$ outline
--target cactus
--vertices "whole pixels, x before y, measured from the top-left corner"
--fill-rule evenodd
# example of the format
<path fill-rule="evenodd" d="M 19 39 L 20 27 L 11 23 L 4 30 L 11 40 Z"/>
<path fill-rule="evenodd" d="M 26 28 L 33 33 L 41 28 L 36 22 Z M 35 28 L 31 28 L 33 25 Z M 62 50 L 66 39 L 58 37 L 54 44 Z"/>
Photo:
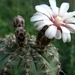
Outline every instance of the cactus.
<path fill-rule="evenodd" d="M 1 38 L 0 41 L 0 75 L 59 75 L 60 70 L 61 70 L 60 66 L 61 66 L 59 59 L 59 56 L 58 49 L 52 44 L 51 43 L 46 46 L 46 47 L 42 49 L 41 47 L 37 46 L 36 41 L 36 36 L 28 34 L 28 33 L 25 34 L 25 31 L 22 25 L 18 25 L 20 26 L 19 28 L 15 26 L 17 24 L 14 24 L 15 28 L 15 35 L 11 34 L 10 35 L 6 35 L 5 38 Z M 21 35 L 17 35 L 21 33 L 21 29 L 23 30 L 22 32 L 23 36 L 25 35 L 25 39 L 24 37 L 22 41 L 20 37 L 19 36 Z M 20 33 L 18 32 L 16 35 L 17 28 L 19 29 Z M 20 22 L 19 20 L 18 24 Z M 22 42 L 24 43 L 21 43 Z"/>

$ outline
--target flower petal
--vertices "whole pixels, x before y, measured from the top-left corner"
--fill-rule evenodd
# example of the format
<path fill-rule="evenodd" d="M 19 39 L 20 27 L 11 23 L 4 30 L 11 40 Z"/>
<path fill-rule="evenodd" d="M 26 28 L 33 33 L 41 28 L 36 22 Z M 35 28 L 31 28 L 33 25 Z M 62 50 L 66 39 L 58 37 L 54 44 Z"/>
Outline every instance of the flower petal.
<path fill-rule="evenodd" d="M 66 42 L 70 42 L 71 40 L 71 38 L 70 33 L 66 33 L 62 32 L 62 37 L 64 44 Z"/>
<path fill-rule="evenodd" d="M 56 0 L 49 0 L 49 2 L 51 6 L 52 7 L 56 7 Z"/>
<path fill-rule="evenodd" d="M 60 26 L 62 30 L 62 38 L 64 43 L 67 42 L 69 42 L 71 40 L 70 31 L 65 27 Z"/>
<path fill-rule="evenodd" d="M 35 8 L 37 11 L 42 13 L 49 17 L 50 17 L 50 15 L 46 9 L 39 5 L 35 6 Z"/>
<path fill-rule="evenodd" d="M 58 15 L 59 9 L 58 7 L 54 7 L 53 9 L 52 7 L 53 14 L 51 14 L 55 16 Z"/>
<path fill-rule="evenodd" d="M 59 30 L 57 30 L 55 38 L 57 39 L 61 39 L 61 31 Z"/>
<path fill-rule="evenodd" d="M 59 15 L 62 16 L 66 13 L 69 8 L 69 3 L 62 3 L 60 7 Z"/>
<path fill-rule="evenodd" d="M 75 16 L 75 10 L 74 12 L 66 13 L 62 19 L 64 20 L 68 20 L 74 16 Z"/>
<path fill-rule="evenodd" d="M 70 34 L 67 34 L 67 42 L 70 42 L 71 41 L 71 37 Z"/>
<path fill-rule="evenodd" d="M 44 23 L 47 25 L 52 25 L 54 23 L 48 19 L 44 19 Z"/>
<path fill-rule="evenodd" d="M 73 18 L 69 20 L 69 23 L 75 23 L 75 18 Z"/>
<path fill-rule="evenodd" d="M 56 0 L 49 0 L 49 2 L 50 4 L 54 15 L 58 15 L 59 9 L 56 5 Z"/>
<path fill-rule="evenodd" d="M 46 24 L 42 21 L 39 21 L 35 22 L 34 26 L 35 28 L 39 25 L 44 25 Z"/>
<path fill-rule="evenodd" d="M 62 39 L 64 43 L 67 42 L 67 34 L 63 32 L 62 33 Z"/>
<path fill-rule="evenodd" d="M 40 31 L 45 25 L 43 24 L 39 25 L 36 27 L 36 30 Z"/>
<path fill-rule="evenodd" d="M 34 22 L 34 21 L 39 21 L 39 20 L 48 19 L 48 17 L 42 14 L 38 14 L 38 13 L 31 17 L 31 19 L 30 18 L 31 22 Z M 38 14 L 38 15 L 37 14 Z"/>
<path fill-rule="evenodd" d="M 67 23 L 65 24 L 75 23 L 75 18 L 73 16 L 72 18 L 64 22 Z"/>
<path fill-rule="evenodd" d="M 45 36 L 50 39 L 54 38 L 56 34 L 57 30 L 57 27 L 56 27 L 52 25 L 52 26 L 49 27 L 45 32 Z"/>
<path fill-rule="evenodd" d="M 49 6 L 45 4 L 44 4 L 39 5 L 41 6 L 47 10 L 50 15 L 51 17 L 52 15 L 52 11 Z"/>
<path fill-rule="evenodd" d="M 64 43 L 66 42 L 67 38 L 65 33 L 62 33 L 62 39 Z"/>
<path fill-rule="evenodd" d="M 67 24 L 67 26 L 73 29 L 74 31 L 75 29 L 75 24 Z"/>
<path fill-rule="evenodd" d="M 42 21 L 39 21 L 35 23 L 34 26 L 36 30 L 40 31 L 46 24 Z"/>
<path fill-rule="evenodd" d="M 70 32 L 71 33 L 75 33 L 75 30 L 70 27 L 67 27 Z"/>
<path fill-rule="evenodd" d="M 70 32 L 66 27 L 60 26 L 62 30 L 62 32 L 66 33 L 70 33 Z"/>
<path fill-rule="evenodd" d="M 54 9 L 53 10 L 54 15 L 58 15 L 59 9 L 58 7 L 54 7 L 56 8 Z"/>

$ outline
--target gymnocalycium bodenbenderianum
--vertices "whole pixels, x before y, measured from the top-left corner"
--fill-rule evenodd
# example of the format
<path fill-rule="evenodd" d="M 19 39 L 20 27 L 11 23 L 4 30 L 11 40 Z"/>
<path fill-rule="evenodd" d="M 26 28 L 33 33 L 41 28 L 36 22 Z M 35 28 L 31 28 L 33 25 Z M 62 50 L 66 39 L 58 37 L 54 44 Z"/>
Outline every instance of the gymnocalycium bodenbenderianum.
<path fill-rule="evenodd" d="M 10 35 L 6 35 L 5 38 L 1 38 L 0 41 L 0 75 L 61 75 L 59 74 L 61 71 L 61 65 L 59 59 L 59 55 L 58 50 L 53 44 L 49 43 L 48 45 L 44 46 L 44 42 L 43 41 L 44 41 L 43 39 L 41 44 L 41 45 L 38 46 L 36 42 L 36 36 L 28 34 L 24 28 L 25 26 L 24 27 L 25 22 L 23 18 L 19 15 L 14 18 L 14 23 L 13 21 L 14 25 L 15 35 L 11 34 Z M 45 27 L 43 30 L 44 32 Z"/>
<path fill-rule="evenodd" d="M 61 4 L 60 9 L 56 4 L 56 0 L 49 0 L 50 6 L 43 4 L 35 6 L 35 8 L 37 12 L 32 16 L 30 20 L 33 22 L 35 22 L 34 25 L 35 29 L 38 31 L 38 35 L 37 36 L 31 35 L 30 34 L 26 32 L 25 27 L 25 22 L 23 18 L 19 15 L 14 18 L 14 22 L 13 23 L 15 35 L 14 34 L 6 35 L 5 38 L 0 38 L 0 75 L 65 75 L 65 74 L 61 69 L 61 64 L 59 60 L 59 56 L 58 49 L 52 44 L 49 42 L 55 39 L 62 39 L 64 43 L 66 42 L 70 42 L 71 40 L 70 32 L 71 33 L 75 33 L 75 20 L 74 15 L 75 17 L 75 11 L 71 12 L 67 12 L 69 8 L 69 3 L 66 2 Z"/>

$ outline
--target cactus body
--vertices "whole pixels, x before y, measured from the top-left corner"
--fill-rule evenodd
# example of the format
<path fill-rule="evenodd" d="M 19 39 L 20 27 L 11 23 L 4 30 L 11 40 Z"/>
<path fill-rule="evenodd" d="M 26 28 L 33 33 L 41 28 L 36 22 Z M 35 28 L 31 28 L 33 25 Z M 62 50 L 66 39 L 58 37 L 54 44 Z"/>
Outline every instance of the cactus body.
<path fill-rule="evenodd" d="M 60 66 L 59 57 L 58 51 L 57 48 L 56 48 L 51 44 L 50 44 L 47 46 L 42 50 L 41 51 L 40 47 L 37 47 L 36 42 L 35 44 L 36 40 L 35 36 L 32 35 L 31 37 L 28 33 L 28 35 L 26 35 L 26 39 L 25 44 L 22 50 L 19 50 L 17 45 L 16 43 L 16 39 L 14 35 L 7 35 L 5 38 L 1 39 L 0 40 L 0 75 L 59 75 Z"/>

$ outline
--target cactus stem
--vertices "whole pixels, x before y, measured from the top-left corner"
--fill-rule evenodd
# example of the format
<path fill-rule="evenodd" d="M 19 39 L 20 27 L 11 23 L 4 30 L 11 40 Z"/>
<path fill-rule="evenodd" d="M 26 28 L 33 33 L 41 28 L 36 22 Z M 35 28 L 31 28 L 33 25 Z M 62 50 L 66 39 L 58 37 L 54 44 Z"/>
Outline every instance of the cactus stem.
<path fill-rule="evenodd" d="M 35 50 L 31 50 L 31 55 L 33 55 L 38 51 Z"/>
<path fill-rule="evenodd" d="M 48 65 L 47 64 L 43 62 L 41 68 L 42 69 L 46 69 Z"/>
<path fill-rule="evenodd" d="M 51 53 L 49 53 L 48 57 L 53 58 L 54 58 L 54 55 Z"/>
<path fill-rule="evenodd" d="M 18 49 L 19 50 L 25 54 L 27 53 L 23 50 L 19 49 Z"/>
<path fill-rule="evenodd" d="M 30 75 L 30 72 L 32 72 L 28 69 L 27 68 L 24 72 L 25 74 L 23 75 Z"/>
<path fill-rule="evenodd" d="M 2 39 L 2 42 L 0 39 L 0 51 L 2 48 L 3 52 L 0 52 L 0 75 L 59 75 L 56 73 L 60 71 L 60 65 L 61 67 L 59 60 L 59 55 L 57 50 L 58 49 L 53 46 L 55 45 L 50 44 L 43 49 L 41 51 L 41 48 L 36 45 L 35 40 L 36 42 L 36 38 L 35 36 L 31 36 L 26 34 L 26 39 L 25 43 L 26 42 L 24 46 L 21 50 L 18 50 L 19 46 L 18 48 L 16 43 L 9 40 L 10 37 L 12 41 L 13 40 L 16 41 L 16 37 L 12 35 L 7 35 L 6 38 Z M 4 73 L 4 68 L 7 68 L 7 71 L 5 72 Z M 11 47 L 12 48 L 7 47 L 7 45 Z"/>
<path fill-rule="evenodd" d="M 37 46 L 40 46 L 41 44 L 41 39 L 44 35 L 45 31 L 48 27 L 47 25 L 45 26 L 44 26 L 42 30 L 38 33 L 36 41 Z"/>
<path fill-rule="evenodd" d="M 4 68 L 4 72 L 8 71 L 7 70 L 7 68 Z"/>
<path fill-rule="evenodd" d="M 26 56 L 30 56 L 31 54 L 30 53 L 26 53 Z"/>
<path fill-rule="evenodd" d="M 50 75 L 50 72 L 48 71 L 44 72 L 43 70 L 42 75 Z"/>
<path fill-rule="evenodd" d="M 5 50 L 1 48 L 0 51 L 1 52 L 3 52 Z"/>

